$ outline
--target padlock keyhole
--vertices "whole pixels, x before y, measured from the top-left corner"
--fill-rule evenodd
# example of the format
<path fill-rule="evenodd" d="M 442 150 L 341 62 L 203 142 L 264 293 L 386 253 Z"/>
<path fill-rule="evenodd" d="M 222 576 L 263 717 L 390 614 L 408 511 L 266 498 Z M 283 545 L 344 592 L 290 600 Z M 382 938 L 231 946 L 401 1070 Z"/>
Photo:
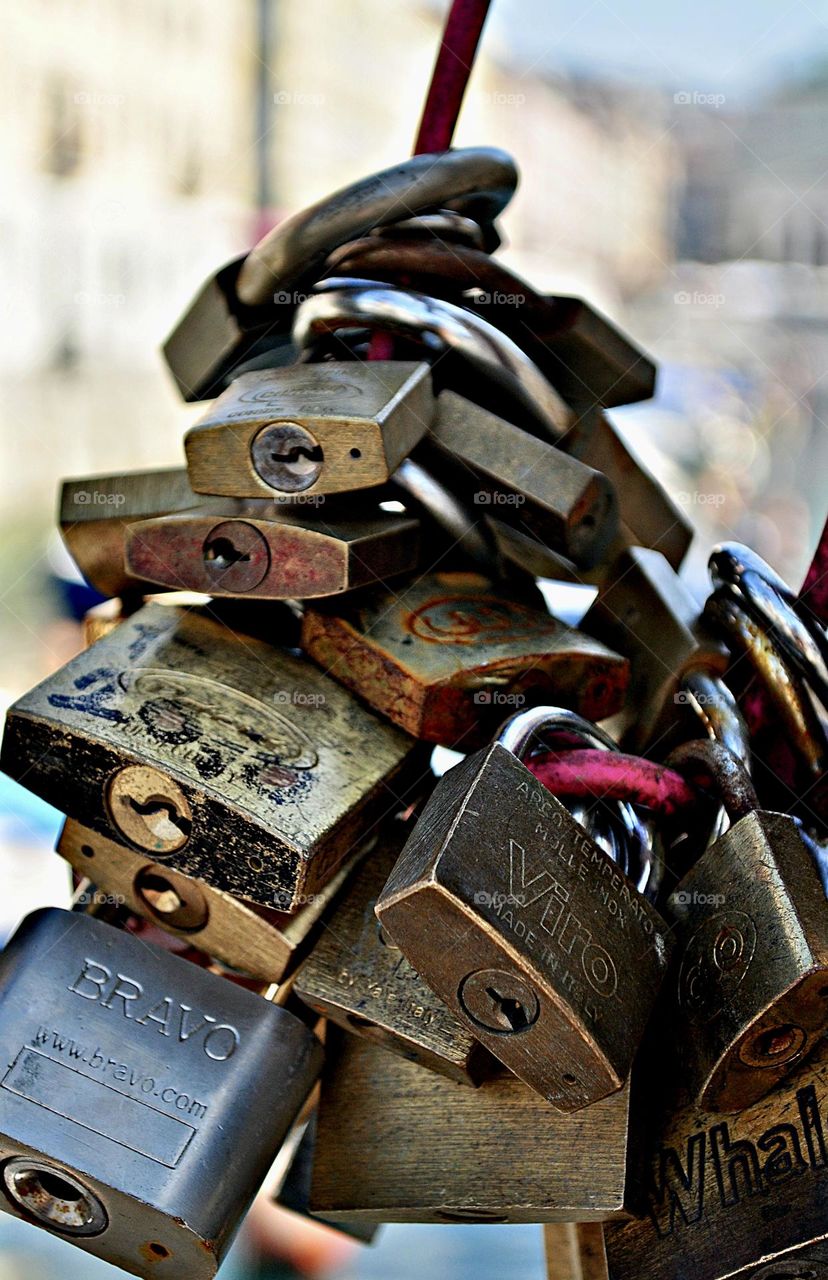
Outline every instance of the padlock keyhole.
<path fill-rule="evenodd" d="M 251 558 L 249 553 L 239 550 L 229 538 L 218 537 L 207 545 L 204 556 L 205 562 L 218 569 L 225 569 L 240 563 L 249 563 Z"/>
<path fill-rule="evenodd" d="M 169 834 L 169 828 L 173 827 L 188 839 L 191 831 L 191 821 L 179 812 L 171 801 L 163 797 L 152 796 L 141 802 L 132 797 L 128 797 L 128 803 L 135 813 L 144 819 L 148 828 L 156 835 L 165 836 Z"/>
<path fill-rule="evenodd" d="M 519 1000 L 501 995 L 494 987 L 487 987 L 486 992 L 491 999 L 495 1007 L 505 1020 L 513 1031 L 519 1031 L 528 1027 L 530 1023 L 526 1008 Z"/>

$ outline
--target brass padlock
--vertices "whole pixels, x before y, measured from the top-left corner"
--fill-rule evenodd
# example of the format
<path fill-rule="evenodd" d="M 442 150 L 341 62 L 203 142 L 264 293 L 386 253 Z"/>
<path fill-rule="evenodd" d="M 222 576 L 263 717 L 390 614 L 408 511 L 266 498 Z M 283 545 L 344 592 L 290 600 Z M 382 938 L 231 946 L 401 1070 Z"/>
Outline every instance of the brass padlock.
<path fill-rule="evenodd" d="M 10 707 L 0 760 L 5 771 L 65 813 L 171 867 L 261 905 L 288 910 L 321 889 L 369 833 L 373 822 L 397 803 L 389 790 L 416 746 L 397 729 L 380 721 L 308 662 L 252 637 L 237 634 L 202 612 L 149 604 Z"/>
<path fill-rule="evenodd" d="M 601 719 L 619 709 L 625 697 L 626 662 L 615 653 L 550 616 L 506 595 L 484 576 L 470 573 L 424 575 L 400 593 L 385 592 L 357 601 L 345 613 L 316 609 L 306 609 L 302 634 L 303 649 L 329 673 L 415 737 L 449 746 L 481 744 L 512 708 L 551 697 L 593 719 Z"/>
<path fill-rule="evenodd" d="M 236 1230 L 317 1075 L 323 1054 L 318 1040 L 300 1018 L 253 993 L 95 919 L 48 908 L 27 917 L 0 958 L 0 1025 L 7 1050 L 0 1090 L 0 1180 L 3 1208 L 134 1274 L 190 1280 L 214 1276 Z M 254 1099 L 267 1099 L 263 1110 Z"/>
<path fill-rule="evenodd" d="M 122 903 L 127 909 L 191 944 L 223 964 L 262 981 L 279 983 L 292 971 L 312 945 L 322 919 L 356 867 L 363 851 L 347 861 L 326 885 L 290 914 L 253 906 L 211 885 L 176 871 L 69 818 L 65 821 L 56 849 L 79 876 L 88 876 L 99 890 Z"/>
<path fill-rule="evenodd" d="M 382 926 L 429 985 L 500 1061 L 562 1111 L 577 1111 L 623 1087 L 667 967 L 669 929 L 651 905 L 554 795 L 537 781 L 521 760 L 538 732 L 567 726 L 573 718 L 555 708 L 539 708 L 514 717 L 491 746 L 467 758 L 439 780 L 375 908 Z"/>
<path fill-rule="evenodd" d="M 740 1111 L 766 1094 L 810 1052 L 828 1028 L 828 906 L 819 871 L 798 819 L 757 809 L 755 794 L 732 760 L 729 777 L 715 764 L 719 754 L 691 742 L 674 752 L 670 762 L 686 768 L 698 760 L 713 761 L 717 785 L 732 823 L 727 831 L 714 840 L 674 890 L 668 905 L 677 923 L 677 946 L 671 995 L 674 1026 L 670 1036 L 699 1106 L 724 1112 Z"/>
<path fill-rule="evenodd" d="M 607 1280 L 606 1254 L 603 1229 L 599 1223 L 555 1223 L 544 1225 L 544 1242 L 547 1280 Z"/>
<path fill-rule="evenodd" d="M 628 657 L 631 663 L 629 712 L 624 734 L 625 747 L 634 752 L 641 751 L 651 742 L 660 740 L 687 708 L 688 698 L 682 683 L 690 673 L 699 672 L 718 677 L 725 673 L 729 659 L 727 648 L 703 620 L 701 608 L 661 552 L 643 547 L 630 547 L 621 554 L 582 622 L 583 629 Z"/>
<path fill-rule="evenodd" d="M 605 476 L 541 439 L 450 391 L 441 392 L 426 442 L 438 454 L 433 468 L 439 473 L 441 459 L 448 460 L 456 481 L 451 486 L 471 492 L 473 503 L 526 531 L 579 566 L 590 567 L 599 561 L 618 530 L 617 497 Z"/>
<path fill-rule="evenodd" d="M 116 596 L 139 591 L 144 583 L 129 572 L 124 565 L 124 550 L 127 527 L 133 522 L 204 506 L 204 499 L 192 491 L 185 469 L 180 468 L 67 480 L 61 486 L 59 518 L 61 533 L 66 546 L 84 577 L 95 589 L 108 596 Z"/>
<path fill-rule="evenodd" d="M 374 913 L 375 902 L 396 861 L 409 824 L 395 823 L 402 831 L 386 830 L 380 836 L 379 845 L 356 872 L 325 921 L 325 928 L 296 974 L 293 990 L 306 1004 L 345 1029 L 367 1037 L 410 1060 L 464 1083 L 479 1083 L 495 1066 L 490 1056 L 420 978 L 390 938 L 385 938 Z"/>
<path fill-rule="evenodd" d="M 251 371 L 236 378 L 184 438 L 190 482 L 196 492 L 241 497 L 272 497 L 276 494 L 320 495 L 367 488 L 384 483 L 424 434 L 432 418 L 433 404 L 429 367 L 424 363 L 338 361 L 318 364 L 298 364 L 284 369 Z"/>
<path fill-rule="evenodd" d="M 311 1213 L 334 1221 L 478 1223 L 604 1220 L 627 1217 L 629 1087 L 575 1115 L 562 1115 L 509 1073 L 503 1072 L 473 1090 L 402 1058 L 365 1039 L 329 1028 L 319 1107 L 310 1201 Z"/>
<path fill-rule="evenodd" d="M 604 1227 L 609 1280 L 779 1280 L 824 1280 L 828 1275 L 825 1206 L 828 1189 L 828 1045 L 823 1041 L 810 1059 L 760 1101 L 733 1117 L 698 1109 L 665 1070 L 657 1043 L 651 1047 L 651 1073 L 634 1092 L 633 1116 L 641 1131 L 640 1218 Z"/>
<path fill-rule="evenodd" d="M 416 569 L 419 561 L 419 523 L 415 519 L 364 507 L 338 512 L 326 509 L 316 516 L 254 499 L 224 519 L 218 514 L 187 513 L 134 523 L 126 533 L 125 565 L 133 577 L 176 589 L 190 590 L 211 595 L 266 599 L 297 599 L 332 596 Z"/>

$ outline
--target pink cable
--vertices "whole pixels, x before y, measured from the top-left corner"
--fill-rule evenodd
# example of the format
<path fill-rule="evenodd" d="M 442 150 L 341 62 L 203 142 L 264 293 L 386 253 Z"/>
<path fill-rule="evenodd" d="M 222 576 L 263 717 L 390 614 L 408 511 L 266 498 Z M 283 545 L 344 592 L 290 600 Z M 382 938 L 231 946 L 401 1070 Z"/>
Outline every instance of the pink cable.
<path fill-rule="evenodd" d="M 562 752 L 541 753 L 525 761 L 527 767 L 553 794 L 570 798 L 591 798 L 609 800 L 623 800 L 645 807 L 666 817 L 698 807 L 700 795 L 677 771 L 644 758 L 600 749 L 579 749 Z"/>

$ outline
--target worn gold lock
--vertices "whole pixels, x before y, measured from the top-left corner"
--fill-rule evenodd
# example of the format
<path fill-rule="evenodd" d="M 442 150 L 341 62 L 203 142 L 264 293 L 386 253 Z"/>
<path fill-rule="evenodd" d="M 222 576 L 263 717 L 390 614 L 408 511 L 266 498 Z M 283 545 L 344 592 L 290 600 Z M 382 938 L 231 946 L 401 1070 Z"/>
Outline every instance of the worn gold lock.
<path fill-rule="evenodd" d="M 303 621 L 302 643 L 307 653 L 329 673 L 415 737 L 450 746 L 480 744 L 512 708 L 551 697 L 595 720 L 613 713 L 624 703 L 626 661 L 604 646 L 518 600 L 507 597 L 482 575 L 470 573 L 424 575 L 400 593 L 380 593 L 354 603 L 345 613 L 308 608 Z"/>
<path fill-rule="evenodd" d="M 478 1083 L 495 1066 L 489 1054 L 431 991 L 388 937 L 384 935 L 374 913 L 375 902 L 396 861 L 409 824 L 395 823 L 401 830 L 384 830 L 378 844 L 349 882 L 325 922 L 325 928 L 295 976 L 293 991 L 310 1007 L 350 1031 L 365 1036 L 408 1059 L 461 1082 Z"/>
<path fill-rule="evenodd" d="M 429 985 L 502 1063 L 561 1110 L 575 1111 L 623 1087 L 667 967 L 669 930 L 657 912 L 555 796 L 539 783 L 520 759 L 540 731 L 568 725 L 568 715 L 550 707 L 516 715 L 493 744 L 469 757 L 440 778 L 377 903 L 376 912 L 382 926 Z"/>
<path fill-rule="evenodd" d="M 641 1128 L 642 1152 L 635 1220 L 604 1227 L 609 1280 L 781 1280 L 822 1280 L 828 1273 L 828 1246 L 825 1228 L 825 1203 L 828 1192 L 828 1045 L 823 1041 L 808 1060 L 760 1101 L 734 1116 L 699 1109 L 664 1068 L 657 1043 L 649 1047 L 651 1070 L 634 1091 L 633 1122 Z"/>
<path fill-rule="evenodd" d="M 104 595 L 113 596 L 139 591 L 144 583 L 129 572 L 124 565 L 124 550 L 127 527 L 136 520 L 148 519 L 205 505 L 205 500 L 193 492 L 185 469 L 180 468 L 67 480 L 61 486 L 59 521 L 63 539 L 76 564 L 88 582 Z"/>
<path fill-rule="evenodd" d="M 239 1224 L 315 1080 L 323 1057 L 320 1043 L 305 1024 L 285 1008 L 96 919 L 49 908 L 27 917 L 0 958 L 0 1026 L 6 1048 L 0 1094 L 0 1207 L 138 1276 L 196 1280 L 214 1276 Z"/>
<path fill-rule="evenodd" d="M 436 452 L 434 467 L 439 475 L 440 461 L 449 460 L 455 482 L 452 487 L 470 491 L 472 502 L 486 514 L 494 513 L 581 566 L 594 566 L 618 531 L 617 498 L 605 476 L 559 449 L 448 390 L 438 396 L 436 413 L 426 441 Z"/>
<path fill-rule="evenodd" d="M 629 658 L 631 664 L 629 714 L 624 739 L 631 751 L 643 750 L 652 740 L 664 744 L 663 736 L 687 708 L 688 696 L 683 690 L 684 678 L 697 671 L 715 677 L 725 674 L 729 658 L 728 649 L 705 623 L 698 605 L 661 551 L 632 546 L 621 554 L 580 626 Z"/>
<path fill-rule="evenodd" d="M 255 910 L 249 903 L 155 861 L 124 844 L 110 839 L 72 819 L 66 819 L 56 849 L 79 876 L 88 876 L 100 891 L 125 905 L 128 910 L 158 925 L 231 968 L 266 982 L 281 982 L 311 946 L 325 914 L 355 868 L 360 854 L 347 861 L 327 884 L 290 914 L 262 908 Z"/>
<path fill-rule="evenodd" d="M 217 513 L 203 514 L 196 512 L 148 520 L 132 525 L 126 534 L 125 561 L 128 571 L 137 578 L 169 587 L 213 595 L 268 599 L 297 599 L 332 596 L 416 569 L 419 558 L 419 523 L 414 519 L 366 507 L 336 512 L 326 509 L 315 516 L 256 500 L 234 506 L 241 507 L 224 519 Z"/>
<path fill-rule="evenodd" d="M 321 1090 L 310 1201 L 311 1212 L 334 1221 L 476 1223 L 605 1220 L 627 1216 L 627 1174 L 629 1087 L 573 1116 L 560 1114 L 513 1076 L 503 1072 L 473 1090 L 393 1054 L 373 1042 L 330 1027 Z"/>
<path fill-rule="evenodd" d="M 299 364 L 283 369 L 254 371 L 239 375 L 184 438 L 190 482 L 197 492 L 242 497 L 272 497 L 276 494 L 325 494 L 366 488 L 384 483 L 425 433 L 434 409 L 428 365 L 397 362 L 341 362 Z"/>
<path fill-rule="evenodd" d="M 396 803 L 389 791 L 414 750 L 414 742 L 361 707 L 310 663 L 253 637 L 238 635 L 200 611 L 148 605 L 15 703 L 8 712 L 2 751 L 2 768 L 66 814 L 172 868 L 262 905 L 288 911 L 321 889 L 370 832 L 373 823 Z"/>
<path fill-rule="evenodd" d="M 715 779 L 731 821 L 730 828 L 714 840 L 674 890 L 668 905 L 677 924 L 677 945 L 671 994 L 674 1025 L 669 1035 L 699 1106 L 724 1112 L 740 1111 L 766 1094 L 808 1054 L 828 1029 L 828 905 L 818 867 L 797 818 L 756 808 L 756 795 L 732 759 L 716 764 L 722 753 L 691 743 L 679 748 L 670 759 L 688 768 L 700 759 L 714 761 Z"/>

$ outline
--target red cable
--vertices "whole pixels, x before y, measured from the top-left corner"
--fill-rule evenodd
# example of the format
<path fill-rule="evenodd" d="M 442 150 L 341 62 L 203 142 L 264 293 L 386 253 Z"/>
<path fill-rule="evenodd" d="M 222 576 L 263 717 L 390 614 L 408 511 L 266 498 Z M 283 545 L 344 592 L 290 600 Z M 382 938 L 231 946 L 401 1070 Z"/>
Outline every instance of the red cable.
<path fill-rule="evenodd" d="M 559 796 L 628 801 L 645 807 L 666 817 L 699 808 L 700 794 L 682 776 L 672 769 L 644 758 L 596 749 L 579 749 L 562 752 L 548 752 L 536 755 L 525 761 L 526 767 L 554 794 Z"/>

